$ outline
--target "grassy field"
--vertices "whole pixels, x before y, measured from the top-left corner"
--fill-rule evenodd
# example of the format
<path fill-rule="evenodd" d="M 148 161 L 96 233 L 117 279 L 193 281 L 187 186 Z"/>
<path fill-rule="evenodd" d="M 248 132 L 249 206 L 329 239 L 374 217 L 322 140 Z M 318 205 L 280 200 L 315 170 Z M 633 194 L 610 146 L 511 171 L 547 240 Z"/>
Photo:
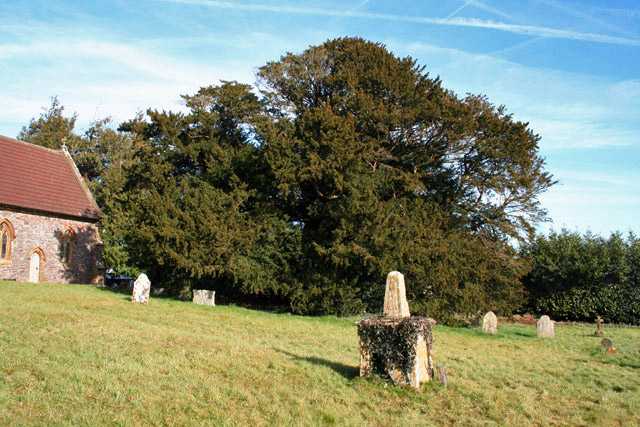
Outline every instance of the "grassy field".
<path fill-rule="evenodd" d="M 207 307 L 166 299 L 153 299 L 148 306 L 133 306 L 124 295 L 88 286 L 0 283 L 0 425 L 334 425 L 640 425 L 640 329 L 607 329 L 620 353 L 611 356 L 603 354 L 591 327 L 557 325 L 556 340 L 538 340 L 533 326 L 501 325 L 498 336 L 484 336 L 474 329 L 435 327 L 436 362 L 447 364 L 449 387 L 431 383 L 418 393 L 377 380 L 357 378 L 358 355 L 355 319 L 310 318 L 254 311 L 231 306 Z"/>

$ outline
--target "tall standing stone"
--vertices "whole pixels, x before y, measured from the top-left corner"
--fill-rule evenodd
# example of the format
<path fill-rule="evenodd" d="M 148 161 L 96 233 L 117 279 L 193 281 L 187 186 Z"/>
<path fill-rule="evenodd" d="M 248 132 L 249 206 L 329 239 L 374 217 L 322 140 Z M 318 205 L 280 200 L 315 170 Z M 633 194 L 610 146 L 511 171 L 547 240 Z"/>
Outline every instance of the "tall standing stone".
<path fill-rule="evenodd" d="M 132 302 L 137 303 L 141 303 L 145 304 L 148 303 L 151 285 L 151 283 L 146 274 L 141 273 L 138 277 L 134 283 L 132 297 Z"/>
<path fill-rule="evenodd" d="M 547 315 L 543 315 L 537 322 L 537 336 L 541 338 L 553 338 L 555 335 L 554 322 Z"/>
<path fill-rule="evenodd" d="M 386 284 L 384 302 L 384 317 L 399 318 L 410 317 L 410 313 L 408 303 L 406 297 L 406 291 L 403 273 L 395 271 L 388 273 Z"/>
<path fill-rule="evenodd" d="M 484 315 L 482 322 L 482 331 L 487 334 L 495 335 L 497 332 L 497 327 L 498 321 L 496 316 L 491 310 Z"/>
<path fill-rule="evenodd" d="M 375 374 L 390 378 L 395 384 L 409 385 L 419 390 L 421 383 L 430 381 L 434 376 L 432 344 L 433 345 L 432 328 L 436 322 L 432 319 L 416 316 L 411 318 L 406 295 L 404 276 L 400 273 L 395 271 L 388 274 L 386 283 L 384 305 L 384 315 L 365 318 L 358 322 L 358 329 L 360 356 L 360 376 Z"/>
<path fill-rule="evenodd" d="M 604 321 L 599 315 L 596 320 L 596 327 L 595 336 L 599 337 L 603 337 L 604 335 Z"/>

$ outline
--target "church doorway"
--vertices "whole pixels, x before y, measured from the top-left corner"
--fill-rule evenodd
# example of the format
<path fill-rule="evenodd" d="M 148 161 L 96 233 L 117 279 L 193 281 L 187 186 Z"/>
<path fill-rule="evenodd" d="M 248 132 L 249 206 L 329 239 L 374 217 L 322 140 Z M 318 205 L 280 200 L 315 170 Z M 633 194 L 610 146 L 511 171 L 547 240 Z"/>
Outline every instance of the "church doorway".
<path fill-rule="evenodd" d="M 37 283 L 41 281 L 42 274 L 41 273 L 44 261 L 44 254 L 40 248 L 35 248 L 30 256 L 29 271 L 29 282 L 33 283 Z"/>

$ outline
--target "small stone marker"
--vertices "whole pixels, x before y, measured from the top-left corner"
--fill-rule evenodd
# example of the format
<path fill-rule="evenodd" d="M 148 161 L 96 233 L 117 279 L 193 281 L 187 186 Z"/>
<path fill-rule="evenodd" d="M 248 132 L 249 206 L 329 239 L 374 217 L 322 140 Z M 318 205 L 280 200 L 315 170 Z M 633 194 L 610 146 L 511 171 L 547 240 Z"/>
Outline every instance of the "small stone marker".
<path fill-rule="evenodd" d="M 491 310 L 484 315 L 482 322 L 482 331 L 486 334 L 491 334 L 495 335 L 497 332 L 497 327 L 498 321 L 496 316 Z"/>
<path fill-rule="evenodd" d="M 445 366 L 440 366 L 440 364 L 437 368 L 438 380 L 442 385 L 446 387 L 448 383 L 447 375 Z"/>
<path fill-rule="evenodd" d="M 410 313 L 408 303 L 406 297 L 406 291 L 404 277 L 400 272 L 394 271 L 388 274 L 386 282 L 384 302 L 384 316 L 391 318 L 401 318 L 410 317 Z"/>
<path fill-rule="evenodd" d="M 553 338 L 555 335 L 554 322 L 547 315 L 543 315 L 537 322 L 537 336 L 541 338 Z"/>
<path fill-rule="evenodd" d="M 150 289 L 151 287 L 151 283 L 146 274 L 141 273 L 138 277 L 134 283 L 132 297 L 132 303 L 138 303 L 147 304 L 149 300 Z"/>
<path fill-rule="evenodd" d="M 596 319 L 596 327 L 595 336 L 599 337 L 603 337 L 604 335 L 604 321 L 599 315 Z"/>
<path fill-rule="evenodd" d="M 215 306 L 215 291 L 211 290 L 197 290 L 193 289 L 193 297 L 192 302 L 196 304 L 203 305 Z"/>
<path fill-rule="evenodd" d="M 601 341 L 601 345 L 605 351 L 609 354 L 613 354 L 617 352 L 617 350 L 612 341 L 608 338 L 603 338 Z"/>

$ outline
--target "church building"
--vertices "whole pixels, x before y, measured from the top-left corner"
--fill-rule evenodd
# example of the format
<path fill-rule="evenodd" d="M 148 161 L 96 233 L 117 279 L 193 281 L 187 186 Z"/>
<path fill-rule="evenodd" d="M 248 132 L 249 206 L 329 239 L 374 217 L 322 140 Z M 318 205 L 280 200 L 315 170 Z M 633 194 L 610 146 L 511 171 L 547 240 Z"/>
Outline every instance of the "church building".
<path fill-rule="evenodd" d="M 102 245 L 97 227 L 100 211 L 93 197 L 66 148 L 55 150 L 0 136 L 0 280 L 14 280 L 22 282 L 85 283 L 98 283 L 102 280 L 101 261 Z"/>

